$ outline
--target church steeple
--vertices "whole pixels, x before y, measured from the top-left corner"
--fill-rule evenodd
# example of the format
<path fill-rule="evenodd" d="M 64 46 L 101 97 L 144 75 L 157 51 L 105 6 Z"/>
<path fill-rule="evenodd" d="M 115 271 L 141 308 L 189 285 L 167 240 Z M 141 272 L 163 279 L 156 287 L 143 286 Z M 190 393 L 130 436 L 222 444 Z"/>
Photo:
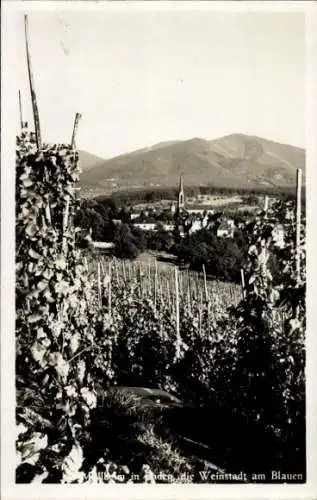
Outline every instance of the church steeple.
<path fill-rule="evenodd" d="M 180 176 L 179 190 L 178 195 L 178 206 L 177 204 L 178 213 L 183 210 L 184 210 L 185 206 L 185 198 L 183 182 L 183 176 Z"/>

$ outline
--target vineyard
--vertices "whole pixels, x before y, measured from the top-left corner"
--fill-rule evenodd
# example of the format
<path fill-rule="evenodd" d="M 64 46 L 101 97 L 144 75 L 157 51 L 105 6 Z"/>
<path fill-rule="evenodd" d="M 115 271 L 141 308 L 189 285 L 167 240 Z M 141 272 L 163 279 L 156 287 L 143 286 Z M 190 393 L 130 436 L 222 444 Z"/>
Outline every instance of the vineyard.
<path fill-rule="evenodd" d="M 73 221 L 78 205 L 75 188 L 80 175 L 77 150 L 68 145 L 38 145 L 34 134 L 24 131 L 17 139 L 16 177 L 16 356 L 17 482 L 72 483 L 95 482 L 167 482 L 197 482 L 201 479 L 201 471 L 214 471 L 211 461 L 196 458 L 182 450 L 173 433 L 169 433 L 158 419 L 140 407 L 136 399 L 109 390 L 117 386 L 139 386 L 162 389 L 176 395 L 193 407 L 210 409 L 207 425 L 209 443 L 220 471 L 232 472 L 245 471 L 250 482 L 254 472 L 272 468 L 272 463 L 281 471 L 295 470 L 305 475 L 305 219 L 299 227 L 295 203 L 279 201 L 265 213 L 258 214 L 249 237 L 249 267 L 245 271 L 245 288 L 199 280 L 196 275 L 173 269 L 165 274 L 156 269 L 100 259 L 90 262 L 76 247 Z M 272 276 L 268 264 L 272 249 L 283 262 L 283 275 L 277 278 Z M 285 247 L 276 250 L 272 233 L 277 222 L 285 228 Z M 198 412 L 191 422 L 197 431 L 203 424 L 204 416 Z M 246 445 L 249 431 L 254 438 L 251 448 Z"/>
<path fill-rule="evenodd" d="M 175 272 L 175 266 L 161 267 L 150 261 L 146 263 L 117 259 L 113 257 L 103 256 L 97 253 L 85 256 L 84 261 L 88 274 L 95 283 L 97 290 L 105 276 L 108 281 L 108 295 L 112 288 L 124 287 L 128 284 L 133 282 L 137 284 L 136 290 L 142 291 L 147 297 L 151 297 L 155 304 L 167 302 L 171 314 L 175 314 L 176 294 L 178 292 L 179 300 L 190 309 L 193 302 L 203 307 L 203 303 L 212 296 L 214 305 L 216 301 L 225 309 L 230 305 L 238 305 L 243 295 L 241 286 L 233 283 L 207 279 L 203 266 L 202 273 L 177 268 Z"/>

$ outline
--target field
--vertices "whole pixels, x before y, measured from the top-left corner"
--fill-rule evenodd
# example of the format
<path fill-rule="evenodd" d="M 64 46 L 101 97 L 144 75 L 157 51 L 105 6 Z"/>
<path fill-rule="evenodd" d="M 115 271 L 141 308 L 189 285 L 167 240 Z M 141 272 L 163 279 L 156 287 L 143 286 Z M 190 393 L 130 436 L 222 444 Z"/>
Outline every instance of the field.
<path fill-rule="evenodd" d="M 217 195 L 219 196 L 213 195 L 199 195 L 198 198 L 192 198 L 188 200 L 188 204 L 195 204 L 199 203 L 210 206 L 210 208 L 216 208 L 232 204 L 242 204 L 243 202 L 243 197 L 239 196 L 223 196 Z"/>
<path fill-rule="evenodd" d="M 258 201 L 253 205 L 248 205 L 248 196 L 212 195 L 200 195 L 197 197 L 186 197 L 186 205 L 189 209 L 202 207 L 215 210 L 215 211 L 227 208 L 232 208 L 240 210 L 248 209 L 251 212 L 258 210 L 259 206 L 264 203 L 264 198 L 262 201 L 261 197 L 257 197 Z M 134 205 L 134 209 L 138 211 L 145 210 L 150 208 L 161 209 L 165 209 L 170 208 L 172 201 L 174 204 L 178 200 L 167 199 L 149 203 L 138 203 Z"/>

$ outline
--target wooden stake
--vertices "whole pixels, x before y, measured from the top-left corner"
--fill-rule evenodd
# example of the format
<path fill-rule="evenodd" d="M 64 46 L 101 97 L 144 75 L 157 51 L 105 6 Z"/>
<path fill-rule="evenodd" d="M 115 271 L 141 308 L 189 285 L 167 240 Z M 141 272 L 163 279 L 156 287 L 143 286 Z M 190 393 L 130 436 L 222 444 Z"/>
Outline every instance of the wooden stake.
<path fill-rule="evenodd" d="M 191 287 L 189 271 L 188 268 L 186 273 L 187 285 L 187 290 L 188 300 L 190 311 L 191 309 L 191 303 L 192 299 L 191 294 Z"/>
<path fill-rule="evenodd" d="M 37 147 L 39 150 L 42 146 L 39 114 L 36 95 L 35 91 L 34 80 L 31 64 L 31 60 L 29 48 L 28 33 L 28 16 L 26 15 L 24 16 L 25 32 L 26 52 L 27 58 L 27 62 L 29 81 L 32 104 L 34 122 L 36 141 Z"/>
<path fill-rule="evenodd" d="M 155 267 L 154 284 L 154 302 L 156 308 L 157 298 L 157 292 L 158 276 L 157 261 L 155 261 Z"/>
<path fill-rule="evenodd" d="M 301 277 L 301 272 L 300 251 L 300 247 L 301 243 L 300 239 L 301 235 L 300 236 L 301 228 L 301 201 L 302 179 L 302 170 L 297 168 L 296 190 L 297 194 L 296 201 L 296 276 L 297 284 L 299 285 Z"/>
<path fill-rule="evenodd" d="M 116 276 L 117 284 L 119 284 L 119 275 L 118 266 L 118 262 L 119 261 L 115 260 L 115 266 Z"/>
<path fill-rule="evenodd" d="M 45 206 L 45 215 L 48 225 L 51 225 L 51 215 L 50 202 L 48 198 L 46 205 Z"/>
<path fill-rule="evenodd" d="M 102 302 L 102 298 L 101 281 L 101 275 L 100 266 L 100 262 L 98 261 L 97 275 L 98 285 L 98 296 L 99 306 L 101 309 Z"/>
<path fill-rule="evenodd" d="M 126 281 L 126 272 L 125 263 L 126 262 L 122 261 L 122 268 L 124 281 Z"/>
<path fill-rule="evenodd" d="M 202 312 L 201 303 L 199 303 L 198 308 L 198 320 L 199 336 L 201 336 L 202 326 Z"/>
<path fill-rule="evenodd" d="M 244 271 L 241 267 L 240 274 L 241 272 L 241 277 L 242 293 L 244 299 L 246 295 L 245 284 L 245 278 Z"/>
<path fill-rule="evenodd" d="M 139 262 L 138 268 L 137 268 L 138 270 L 139 280 L 141 284 L 142 276 L 142 269 L 141 262 Z"/>
<path fill-rule="evenodd" d="M 203 270 L 204 284 L 205 294 L 205 298 L 207 302 L 209 298 L 208 295 L 207 283 L 206 274 L 205 266 L 204 263 L 202 266 Z"/>
<path fill-rule="evenodd" d="M 75 116 L 73 129 L 71 141 L 71 145 L 72 149 L 75 149 L 76 147 L 76 143 L 75 141 L 78 128 L 79 122 L 82 117 L 82 115 L 81 114 L 77 112 Z"/>
<path fill-rule="evenodd" d="M 264 217 L 266 218 L 267 217 L 268 205 L 269 199 L 267 195 L 266 194 L 264 201 L 264 215 L 265 213 Z"/>
<path fill-rule="evenodd" d="M 168 301 L 169 309 L 171 309 L 171 296 L 170 291 L 169 284 L 167 281 L 167 293 Z"/>
<path fill-rule="evenodd" d="M 179 308 L 179 298 L 178 277 L 178 270 L 176 266 L 175 268 L 175 288 L 176 308 L 176 349 L 175 356 L 176 360 L 179 359 L 180 353 L 180 341 L 181 341 L 180 337 Z"/>
<path fill-rule="evenodd" d="M 23 132 L 27 127 L 27 122 L 25 122 L 23 121 L 22 106 L 21 93 L 19 89 L 18 93 L 19 97 L 19 108 L 20 122 L 21 132 Z"/>
<path fill-rule="evenodd" d="M 197 272 L 195 275 L 195 279 L 197 291 L 198 296 L 201 288 L 201 280 L 199 275 L 198 274 Z"/>
<path fill-rule="evenodd" d="M 111 281 L 112 279 L 111 266 L 109 266 L 109 277 L 108 294 L 108 312 L 111 319 L 112 311 L 112 292 Z"/>
<path fill-rule="evenodd" d="M 191 302 L 190 297 L 190 290 L 188 286 L 187 285 L 187 289 L 186 296 L 187 306 L 190 312 L 190 306 Z"/>
<path fill-rule="evenodd" d="M 151 294 L 151 264 L 149 260 L 148 262 L 148 291 L 150 297 Z"/>
<path fill-rule="evenodd" d="M 201 290 L 200 289 L 199 296 L 200 306 L 203 311 L 203 295 Z"/>
<path fill-rule="evenodd" d="M 179 281 L 178 279 L 179 287 L 179 294 L 181 298 L 183 295 L 183 283 L 182 274 L 180 271 L 179 276 Z"/>

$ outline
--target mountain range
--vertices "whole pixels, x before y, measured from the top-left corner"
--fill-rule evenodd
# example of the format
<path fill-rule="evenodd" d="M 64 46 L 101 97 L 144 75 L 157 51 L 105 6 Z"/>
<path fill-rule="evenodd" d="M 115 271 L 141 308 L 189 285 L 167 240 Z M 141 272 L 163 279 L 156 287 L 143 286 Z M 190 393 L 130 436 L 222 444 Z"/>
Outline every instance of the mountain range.
<path fill-rule="evenodd" d="M 81 191 L 84 196 L 94 196 L 124 189 L 166 187 L 174 187 L 178 184 L 179 176 L 183 175 L 185 185 L 195 186 L 211 184 L 218 187 L 254 188 L 267 187 L 291 187 L 296 185 L 296 168 L 303 168 L 303 177 L 305 181 L 305 150 L 294 146 L 279 143 L 258 137 L 241 134 L 233 134 L 214 140 L 207 140 L 199 138 L 179 141 L 162 142 L 147 148 L 141 149 L 109 159 L 103 159 L 83 151 L 79 152 L 82 171 L 80 182 Z"/>

